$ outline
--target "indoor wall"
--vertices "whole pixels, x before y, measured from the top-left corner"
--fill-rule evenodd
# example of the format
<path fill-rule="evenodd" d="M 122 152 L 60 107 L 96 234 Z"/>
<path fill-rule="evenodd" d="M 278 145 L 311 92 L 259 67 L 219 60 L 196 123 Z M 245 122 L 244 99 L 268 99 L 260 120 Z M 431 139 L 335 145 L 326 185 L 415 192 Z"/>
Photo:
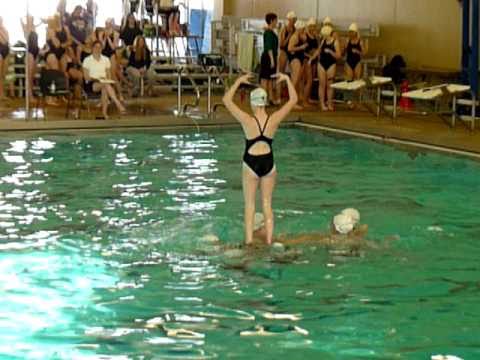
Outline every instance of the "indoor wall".
<path fill-rule="evenodd" d="M 283 0 L 224 0 L 224 14 L 245 17 L 262 17 L 267 12 L 274 11 L 282 17 L 290 10 L 296 11 L 299 17 L 307 18 L 315 14 L 320 20 L 328 15 L 335 21 L 339 23 L 347 23 L 351 21 L 357 21 L 363 23 L 375 23 L 380 25 L 381 36 L 377 39 L 372 39 L 370 46 L 372 54 L 385 54 L 389 56 L 399 53 L 405 56 L 409 66 L 417 68 L 426 68 L 452 70 L 460 69 L 461 45 L 461 7 L 458 0 L 305 0 L 301 1 Z"/>

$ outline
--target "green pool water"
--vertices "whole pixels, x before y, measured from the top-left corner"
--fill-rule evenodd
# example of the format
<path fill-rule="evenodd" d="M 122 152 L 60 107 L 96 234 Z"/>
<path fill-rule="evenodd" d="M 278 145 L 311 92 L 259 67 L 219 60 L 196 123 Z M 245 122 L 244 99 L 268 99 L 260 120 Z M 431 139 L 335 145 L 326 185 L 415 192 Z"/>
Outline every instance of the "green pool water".
<path fill-rule="evenodd" d="M 323 247 L 301 246 L 303 254 L 291 263 L 276 263 L 266 254 L 251 257 L 242 269 L 227 267 L 221 250 L 212 251 L 204 236 L 215 233 L 225 245 L 234 245 L 243 242 L 242 193 L 240 175 L 243 138 L 239 130 L 201 132 L 166 133 L 153 131 L 61 136 L 1 137 L 0 147 L 3 160 L 0 164 L 0 359 L 273 359 L 286 357 L 290 359 L 428 359 L 435 354 L 453 354 L 468 359 L 480 359 L 480 221 L 478 216 L 480 164 L 465 159 L 401 150 L 368 141 L 333 137 L 297 129 L 281 129 L 274 143 L 279 176 L 274 202 L 277 234 L 295 235 L 316 231 L 327 231 L 332 217 L 345 207 L 355 207 L 361 211 L 362 222 L 369 225 L 368 239 L 379 245 L 377 249 L 366 249 L 361 257 L 337 257 Z M 270 336 L 242 336 L 260 326 L 270 331 Z M 293 314 L 299 319 L 270 320 L 267 314 Z M 179 328 L 195 332 L 190 339 L 174 333 Z"/>

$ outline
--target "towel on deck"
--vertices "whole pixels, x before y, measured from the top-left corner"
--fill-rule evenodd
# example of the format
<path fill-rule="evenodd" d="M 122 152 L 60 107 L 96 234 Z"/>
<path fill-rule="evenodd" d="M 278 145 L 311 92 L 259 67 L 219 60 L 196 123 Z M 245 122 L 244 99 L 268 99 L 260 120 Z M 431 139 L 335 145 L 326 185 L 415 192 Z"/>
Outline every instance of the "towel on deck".
<path fill-rule="evenodd" d="M 254 33 L 239 33 L 237 56 L 237 60 L 238 68 L 245 71 L 253 71 L 254 67 L 255 54 L 254 45 Z"/>

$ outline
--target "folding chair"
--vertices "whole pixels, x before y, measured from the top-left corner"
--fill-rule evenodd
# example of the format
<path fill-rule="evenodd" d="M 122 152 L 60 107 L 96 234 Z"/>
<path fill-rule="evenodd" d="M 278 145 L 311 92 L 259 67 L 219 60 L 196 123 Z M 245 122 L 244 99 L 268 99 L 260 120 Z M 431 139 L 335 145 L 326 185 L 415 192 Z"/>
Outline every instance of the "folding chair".
<path fill-rule="evenodd" d="M 81 110 L 83 106 L 83 104 L 84 100 L 86 104 L 88 117 L 90 117 L 92 113 L 91 110 L 91 103 L 94 101 L 100 101 L 101 99 L 101 92 L 96 93 L 94 92 L 87 92 L 83 86 L 82 89 L 82 93 L 80 103 L 79 118 L 81 118 Z"/>
<path fill-rule="evenodd" d="M 35 107 L 36 109 L 35 119 L 38 119 L 38 114 L 40 106 L 43 104 L 44 120 L 47 120 L 46 111 L 46 97 L 61 98 L 67 97 L 67 106 L 65 116 L 68 120 L 71 101 L 73 95 L 69 88 L 67 79 L 64 73 L 58 70 L 51 70 L 43 69 L 40 74 L 39 85 L 39 89 L 36 95 L 37 99 Z"/>

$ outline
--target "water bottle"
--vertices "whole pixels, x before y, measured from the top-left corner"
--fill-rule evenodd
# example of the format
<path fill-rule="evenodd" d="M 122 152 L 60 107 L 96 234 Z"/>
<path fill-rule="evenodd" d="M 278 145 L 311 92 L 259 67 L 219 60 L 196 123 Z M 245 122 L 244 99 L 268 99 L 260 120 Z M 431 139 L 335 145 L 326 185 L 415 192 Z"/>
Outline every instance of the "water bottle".
<path fill-rule="evenodd" d="M 52 81 L 49 90 L 50 88 L 50 93 L 53 94 L 56 92 L 56 85 L 54 81 Z"/>

